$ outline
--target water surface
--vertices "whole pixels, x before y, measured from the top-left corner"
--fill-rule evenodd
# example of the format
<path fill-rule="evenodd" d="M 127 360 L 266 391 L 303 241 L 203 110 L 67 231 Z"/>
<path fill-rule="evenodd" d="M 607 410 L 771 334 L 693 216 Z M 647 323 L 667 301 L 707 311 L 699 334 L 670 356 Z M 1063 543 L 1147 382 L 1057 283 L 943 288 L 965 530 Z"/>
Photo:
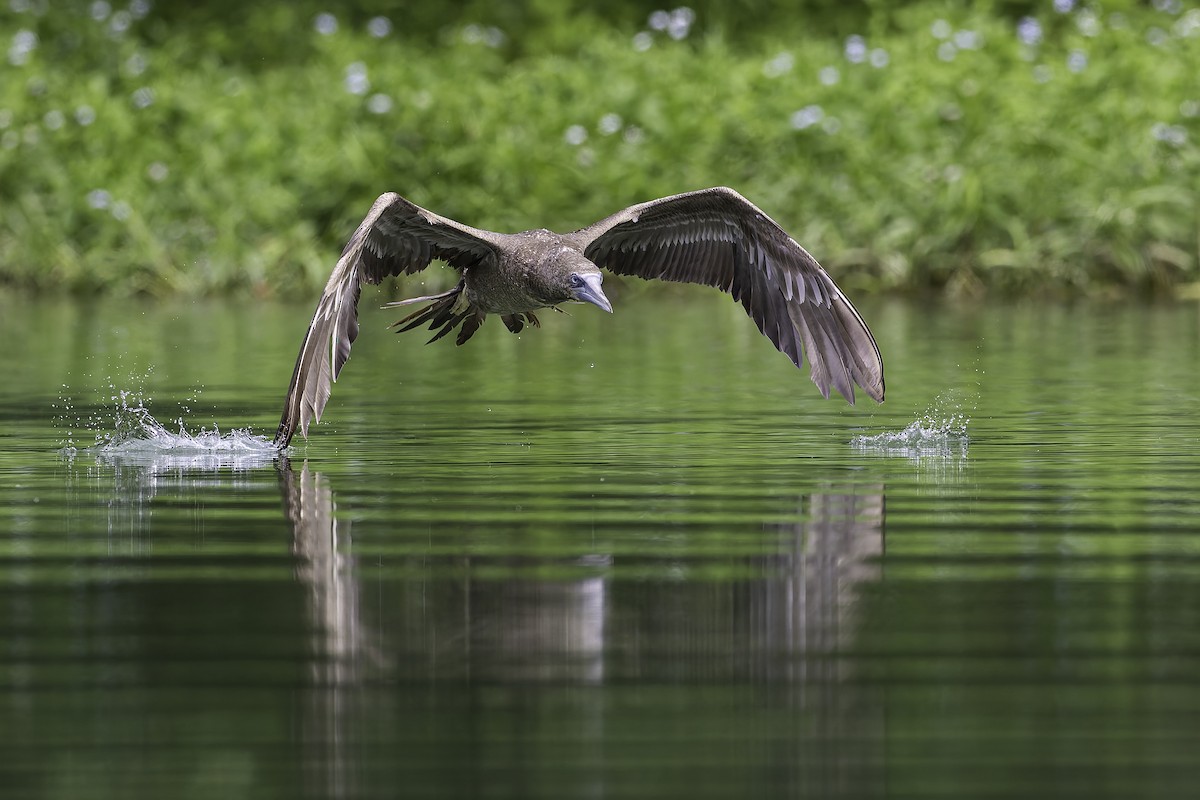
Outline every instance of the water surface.
<path fill-rule="evenodd" d="M 462 349 L 384 330 L 391 317 L 366 298 L 362 334 L 321 424 L 280 459 L 234 429 L 270 436 L 311 307 L 279 304 L 91 302 L 0 297 L 0 579 L 0 781 L 6 797 L 366 796 L 607 797 L 1191 796 L 1200 766 L 1200 313 L 1195 305 L 930 305 L 913 302 L 862 303 L 887 362 L 888 403 L 827 401 L 726 299 L 701 291 L 646 297 L 616 292 L 614 317 L 578 308 L 516 338 L 494 321 Z M 150 442 L 96 447 L 138 428 L 137 404 L 165 428 Z"/>

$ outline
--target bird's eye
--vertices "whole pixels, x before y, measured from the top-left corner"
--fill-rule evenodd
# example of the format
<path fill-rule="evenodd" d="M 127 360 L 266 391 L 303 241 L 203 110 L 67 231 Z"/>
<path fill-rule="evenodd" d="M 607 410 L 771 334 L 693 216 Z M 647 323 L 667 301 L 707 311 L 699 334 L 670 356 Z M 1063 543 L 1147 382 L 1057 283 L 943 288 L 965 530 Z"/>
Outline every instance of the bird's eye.
<path fill-rule="evenodd" d="M 572 288 L 578 288 L 584 285 L 585 281 L 579 274 L 573 273 L 570 277 L 570 284 Z"/>

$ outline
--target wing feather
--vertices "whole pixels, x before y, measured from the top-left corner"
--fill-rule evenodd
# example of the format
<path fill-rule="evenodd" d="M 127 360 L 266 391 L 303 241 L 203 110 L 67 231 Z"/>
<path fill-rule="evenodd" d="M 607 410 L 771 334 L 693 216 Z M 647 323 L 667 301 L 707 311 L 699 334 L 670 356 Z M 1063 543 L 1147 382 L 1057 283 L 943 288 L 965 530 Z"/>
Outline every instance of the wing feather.
<path fill-rule="evenodd" d="M 495 264 L 499 235 L 467 226 L 418 207 L 393 192 L 380 196 L 346 245 L 327 282 L 302 343 L 285 400 L 281 421 L 274 440 L 277 447 L 285 448 L 298 430 L 306 437 L 310 422 L 319 420 L 329 398 L 332 386 L 350 355 L 350 349 L 359 332 L 357 306 L 363 282 L 377 284 L 387 276 L 416 273 L 438 258 L 461 270 L 478 265 Z"/>
<path fill-rule="evenodd" d="M 885 389 L 882 360 L 873 337 L 861 316 L 816 260 L 767 215 L 732 189 L 719 187 L 662 198 L 628 208 L 569 235 L 593 263 L 619 274 L 707 285 L 728 293 L 741 303 L 760 331 L 799 367 L 807 354 L 811 377 L 826 398 L 832 387 L 853 404 L 855 383 L 876 401 L 883 402 Z"/>

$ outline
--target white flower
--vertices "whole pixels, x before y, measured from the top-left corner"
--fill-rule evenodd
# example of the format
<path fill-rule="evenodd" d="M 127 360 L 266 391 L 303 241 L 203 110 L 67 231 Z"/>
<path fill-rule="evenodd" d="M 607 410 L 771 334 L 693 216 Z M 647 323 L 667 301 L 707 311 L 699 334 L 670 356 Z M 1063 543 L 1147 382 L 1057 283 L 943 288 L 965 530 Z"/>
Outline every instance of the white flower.
<path fill-rule="evenodd" d="M 622 120 L 619 114 L 610 112 L 601 117 L 598 124 L 598 130 L 605 135 L 611 135 L 619 131 L 622 125 Z"/>
<path fill-rule="evenodd" d="M 790 118 L 790 123 L 793 128 L 797 130 L 803 130 L 821 122 L 825 118 L 824 110 L 818 105 L 813 104 L 804 107 L 794 112 Z"/>
<path fill-rule="evenodd" d="M 314 28 L 320 35 L 332 35 L 338 30 L 338 23 L 336 18 L 332 13 L 324 12 L 317 15 L 314 19 Z"/>
<path fill-rule="evenodd" d="M 362 62 L 353 62 L 345 68 L 344 85 L 347 92 L 357 95 L 364 95 L 370 90 L 370 82 L 368 78 L 366 65 Z"/>
<path fill-rule="evenodd" d="M 101 189 L 94 189 L 87 194 L 86 199 L 87 204 L 92 208 L 97 210 L 106 208 L 110 205 L 111 199 L 111 195 L 107 190 Z"/>
<path fill-rule="evenodd" d="M 1036 19 L 1028 16 L 1021 19 L 1017 26 L 1017 33 L 1018 37 L 1023 44 L 1030 46 L 1034 46 L 1041 43 L 1043 38 L 1043 31 L 1040 22 Z"/>
<path fill-rule="evenodd" d="M 387 17 L 381 16 L 376 16 L 369 20 L 367 27 L 368 32 L 372 37 L 379 38 L 383 38 L 389 35 L 392 31 L 392 23 Z"/>
<path fill-rule="evenodd" d="M 587 130 L 583 125 L 575 124 L 568 127 L 564 133 L 564 139 L 569 145 L 576 146 L 582 145 L 587 140 L 588 136 Z"/>
<path fill-rule="evenodd" d="M 867 53 L 867 47 L 864 38 L 856 34 L 848 37 L 844 46 L 844 54 L 846 59 L 852 63 L 861 63 L 866 59 Z"/>

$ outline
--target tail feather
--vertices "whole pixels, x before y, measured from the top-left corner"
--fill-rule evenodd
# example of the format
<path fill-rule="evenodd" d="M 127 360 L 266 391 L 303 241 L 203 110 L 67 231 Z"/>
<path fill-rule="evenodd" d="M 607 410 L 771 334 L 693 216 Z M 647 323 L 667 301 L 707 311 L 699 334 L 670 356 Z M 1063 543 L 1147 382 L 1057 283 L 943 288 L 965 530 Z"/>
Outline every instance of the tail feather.
<path fill-rule="evenodd" d="M 466 281 L 460 281 L 458 285 L 447 292 L 389 303 L 384 307 L 399 307 L 427 301 L 434 301 L 429 305 L 421 308 L 404 317 L 390 326 L 398 333 L 409 331 L 428 323 L 428 329 L 437 331 L 426 343 L 431 343 L 445 336 L 457 327 L 463 325 L 455 342 L 460 345 L 470 338 L 486 317 L 486 313 L 481 311 L 469 302 L 463 293 Z"/>

